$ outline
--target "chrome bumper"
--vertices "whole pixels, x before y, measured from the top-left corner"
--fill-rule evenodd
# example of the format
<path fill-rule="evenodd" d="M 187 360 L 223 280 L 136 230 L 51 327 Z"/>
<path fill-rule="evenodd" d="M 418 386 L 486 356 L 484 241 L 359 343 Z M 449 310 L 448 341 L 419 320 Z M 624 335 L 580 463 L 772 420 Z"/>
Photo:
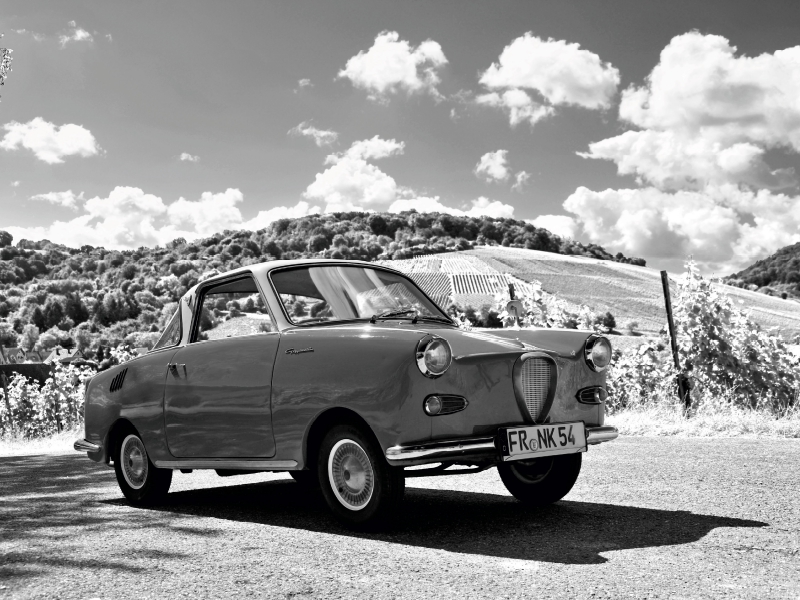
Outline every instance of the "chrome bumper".
<path fill-rule="evenodd" d="M 397 466 L 410 466 L 438 462 L 446 460 L 499 458 L 494 436 L 454 440 L 449 440 L 404 446 L 400 445 L 391 447 L 386 450 L 385 456 L 390 465 Z M 587 427 L 585 431 L 588 445 L 594 445 L 613 440 L 619 436 L 616 428 L 608 426 L 602 427 Z"/>
<path fill-rule="evenodd" d="M 96 453 L 100 451 L 102 447 L 96 444 L 90 442 L 84 439 L 79 439 L 74 443 L 73 447 L 75 451 L 85 452 Z"/>

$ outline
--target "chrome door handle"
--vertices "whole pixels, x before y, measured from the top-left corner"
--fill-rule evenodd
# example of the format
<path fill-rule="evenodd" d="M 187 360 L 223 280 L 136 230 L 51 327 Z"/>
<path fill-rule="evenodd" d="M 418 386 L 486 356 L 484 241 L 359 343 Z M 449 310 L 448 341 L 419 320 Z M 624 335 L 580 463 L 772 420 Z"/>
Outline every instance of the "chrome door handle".
<path fill-rule="evenodd" d="M 178 370 L 179 367 L 183 369 L 185 375 L 186 373 L 186 364 L 184 363 L 168 363 L 167 367 L 172 371 L 177 374 Z"/>

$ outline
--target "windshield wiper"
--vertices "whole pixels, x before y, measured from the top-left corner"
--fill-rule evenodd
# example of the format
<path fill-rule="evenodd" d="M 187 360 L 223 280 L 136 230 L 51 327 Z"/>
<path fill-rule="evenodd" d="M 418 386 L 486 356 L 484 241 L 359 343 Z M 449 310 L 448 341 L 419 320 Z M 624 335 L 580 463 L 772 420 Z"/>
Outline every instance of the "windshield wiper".
<path fill-rule="evenodd" d="M 371 323 L 375 323 L 379 319 L 383 319 L 403 317 L 412 313 L 413 313 L 413 317 L 411 317 L 412 323 L 416 323 L 420 320 L 425 321 L 431 321 L 440 322 L 453 325 L 453 321 L 447 318 L 434 315 L 420 315 L 416 309 L 406 309 L 402 310 L 391 311 L 378 315 L 374 315 L 370 320 Z"/>
<path fill-rule="evenodd" d="M 373 315 L 370 320 L 371 323 L 375 323 L 377 319 L 386 319 L 396 317 L 401 317 L 413 313 L 416 320 L 417 315 L 417 309 L 404 309 L 402 310 L 398 310 L 385 312 L 378 315 Z"/>
<path fill-rule="evenodd" d="M 453 325 L 453 321 L 451 319 L 444 317 L 433 315 L 426 316 L 417 316 L 417 320 L 426 321 L 432 321 L 444 323 L 448 324 Z"/>

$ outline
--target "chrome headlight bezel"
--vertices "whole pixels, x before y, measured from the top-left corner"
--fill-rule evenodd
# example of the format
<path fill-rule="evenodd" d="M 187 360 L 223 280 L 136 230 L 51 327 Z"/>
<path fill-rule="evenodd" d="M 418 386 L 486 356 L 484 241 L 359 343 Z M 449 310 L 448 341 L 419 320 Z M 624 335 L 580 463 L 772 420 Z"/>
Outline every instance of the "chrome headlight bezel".
<path fill-rule="evenodd" d="M 584 355 L 586 363 L 593 372 L 602 372 L 607 369 L 611 362 L 613 349 L 610 342 L 607 337 L 599 334 L 591 334 L 586 340 L 584 348 Z M 608 358 L 608 362 L 604 365 L 598 365 L 595 360 L 595 350 L 603 346 L 607 346 Z"/>
<path fill-rule="evenodd" d="M 452 351 L 448 342 L 443 338 L 432 335 L 428 335 L 418 342 L 416 352 L 416 363 L 421 373 L 428 378 L 438 378 L 448 370 L 452 363 Z M 445 365 L 442 369 L 432 368 L 428 358 L 431 352 L 440 347 L 446 351 Z"/>

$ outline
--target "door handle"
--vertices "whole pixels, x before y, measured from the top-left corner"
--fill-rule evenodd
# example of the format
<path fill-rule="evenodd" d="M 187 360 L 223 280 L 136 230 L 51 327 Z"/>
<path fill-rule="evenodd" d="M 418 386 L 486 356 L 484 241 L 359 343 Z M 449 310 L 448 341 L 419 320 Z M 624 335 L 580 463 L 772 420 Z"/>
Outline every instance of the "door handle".
<path fill-rule="evenodd" d="M 178 373 L 178 368 L 182 368 L 184 372 L 185 376 L 186 374 L 186 364 L 184 363 L 168 363 L 167 368 L 177 375 Z"/>

